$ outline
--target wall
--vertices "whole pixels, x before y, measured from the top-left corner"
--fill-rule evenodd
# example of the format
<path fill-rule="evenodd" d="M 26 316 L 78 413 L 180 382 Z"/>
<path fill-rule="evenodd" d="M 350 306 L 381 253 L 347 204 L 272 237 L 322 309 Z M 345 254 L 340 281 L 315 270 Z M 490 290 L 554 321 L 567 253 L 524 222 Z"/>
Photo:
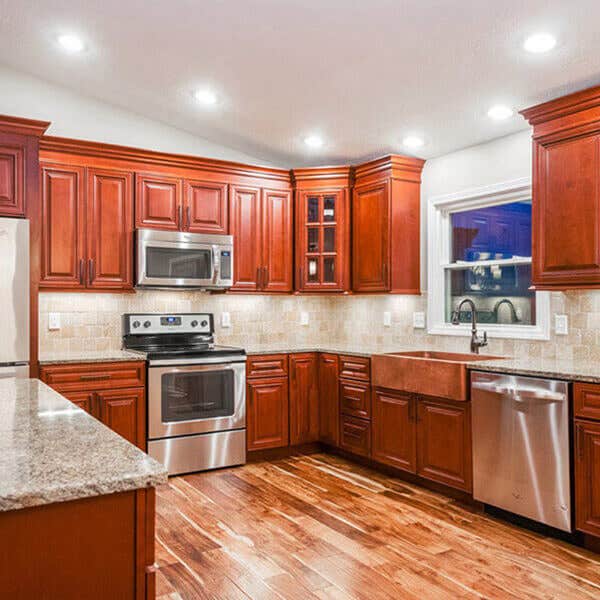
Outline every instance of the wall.
<path fill-rule="evenodd" d="M 208 141 L 167 125 L 105 103 L 75 93 L 65 88 L 19 72 L 0 66 L 0 114 L 51 121 L 48 135 L 95 141 L 169 152 L 236 161 L 253 164 L 267 164 L 263 160 Z"/>

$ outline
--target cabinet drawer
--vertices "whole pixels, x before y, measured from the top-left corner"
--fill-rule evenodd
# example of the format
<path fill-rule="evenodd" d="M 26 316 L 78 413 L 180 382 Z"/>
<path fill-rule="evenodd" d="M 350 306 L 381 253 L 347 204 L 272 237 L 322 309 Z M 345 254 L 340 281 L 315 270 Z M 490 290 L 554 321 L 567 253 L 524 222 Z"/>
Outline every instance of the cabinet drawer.
<path fill-rule="evenodd" d="M 272 354 L 274 355 L 254 356 L 248 357 L 247 366 L 247 378 L 262 377 L 286 377 L 288 374 L 288 354 Z"/>
<path fill-rule="evenodd" d="M 347 415 L 365 419 L 370 419 L 371 411 L 370 384 L 358 383 L 347 381 L 340 381 L 340 411 Z"/>
<path fill-rule="evenodd" d="M 585 383 L 574 383 L 573 388 L 574 416 L 579 417 L 600 420 L 600 385 Z"/>
<path fill-rule="evenodd" d="M 370 455 L 371 437 L 371 426 L 369 421 L 348 416 L 342 414 L 340 429 L 340 446 L 345 450 L 354 454 L 368 457 Z"/>
<path fill-rule="evenodd" d="M 58 392 L 81 391 L 87 391 L 141 387 L 145 387 L 145 362 L 134 362 L 104 363 L 91 363 L 48 366 L 42 366 L 40 372 L 40 379 Z"/>
<path fill-rule="evenodd" d="M 345 378 L 362 381 L 370 382 L 370 359 L 362 357 L 342 356 L 340 358 L 340 370 L 339 375 L 341 378 Z"/>

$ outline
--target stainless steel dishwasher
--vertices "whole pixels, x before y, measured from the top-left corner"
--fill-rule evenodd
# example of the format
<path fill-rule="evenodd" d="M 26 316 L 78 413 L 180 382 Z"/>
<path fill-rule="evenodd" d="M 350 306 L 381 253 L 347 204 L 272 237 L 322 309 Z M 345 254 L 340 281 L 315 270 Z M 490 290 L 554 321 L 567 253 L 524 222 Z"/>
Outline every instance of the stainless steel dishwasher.
<path fill-rule="evenodd" d="M 567 382 L 474 371 L 471 378 L 473 457 L 473 493 L 474 499 L 568 532 L 572 531 L 571 507 L 568 386 Z"/>

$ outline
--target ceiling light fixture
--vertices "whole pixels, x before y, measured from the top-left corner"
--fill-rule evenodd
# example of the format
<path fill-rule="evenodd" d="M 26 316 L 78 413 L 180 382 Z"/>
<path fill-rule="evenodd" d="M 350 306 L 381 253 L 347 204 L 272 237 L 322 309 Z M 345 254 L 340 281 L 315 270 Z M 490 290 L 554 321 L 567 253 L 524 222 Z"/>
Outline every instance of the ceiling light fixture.
<path fill-rule="evenodd" d="M 403 146 L 412 149 L 421 148 L 424 144 L 424 139 L 414 135 L 410 135 L 405 137 L 402 141 Z"/>
<path fill-rule="evenodd" d="M 65 50 L 70 53 L 77 53 L 81 52 L 84 48 L 84 44 L 81 38 L 73 34 L 63 34 L 58 37 L 58 42 L 61 47 Z"/>
<path fill-rule="evenodd" d="M 489 109 L 487 114 L 490 119 L 497 120 L 505 120 L 513 116 L 514 112 L 510 107 L 503 105 L 494 105 Z"/>
<path fill-rule="evenodd" d="M 316 135 L 310 135 L 310 136 L 305 137 L 304 142 L 308 147 L 313 148 L 319 148 L 323 146 L 324 142 L 322 138 L 320 136 Z"/>
<path fill-rule="evenodd" d="M 556 46 L 557 40 L 552 34 L 542 32 L 534 34 L 527 38 L 524 44 L 524 49 L 529 52 L 535 54 L 539 54 L 548 52 Z"/>
<path fill-rule="evenodd" d="M 218 101 L 218 97 L 215 93 L 208 89 L 199 89 L 194 92 L 194 97 L 197 102 L 203 105 L 208 106 L 212 106 L 216 105 Z"/>

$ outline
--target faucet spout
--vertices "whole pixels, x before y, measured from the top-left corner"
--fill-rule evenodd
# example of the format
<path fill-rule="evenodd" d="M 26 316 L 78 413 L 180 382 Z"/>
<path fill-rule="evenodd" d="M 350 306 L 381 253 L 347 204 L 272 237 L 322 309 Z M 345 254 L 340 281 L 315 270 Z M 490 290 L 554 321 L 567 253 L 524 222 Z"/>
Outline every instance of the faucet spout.
<path fill-rule="evenodd" d="M 452 316 L 452 324 L 457 326 L 460 322 L 460 312 L 464 304 L 468 304 L 471 310 L 471 338 L 470 349 L 472 353 L 479 354 L 479 349 L 488 345 L 487 336 L 487 332 L 484 332 L 482 338 L 479 337 L 477 330 L 477 321 L 476 308 L 474 302 L 468 298 L 464 298 L 457 306 Z"/>

